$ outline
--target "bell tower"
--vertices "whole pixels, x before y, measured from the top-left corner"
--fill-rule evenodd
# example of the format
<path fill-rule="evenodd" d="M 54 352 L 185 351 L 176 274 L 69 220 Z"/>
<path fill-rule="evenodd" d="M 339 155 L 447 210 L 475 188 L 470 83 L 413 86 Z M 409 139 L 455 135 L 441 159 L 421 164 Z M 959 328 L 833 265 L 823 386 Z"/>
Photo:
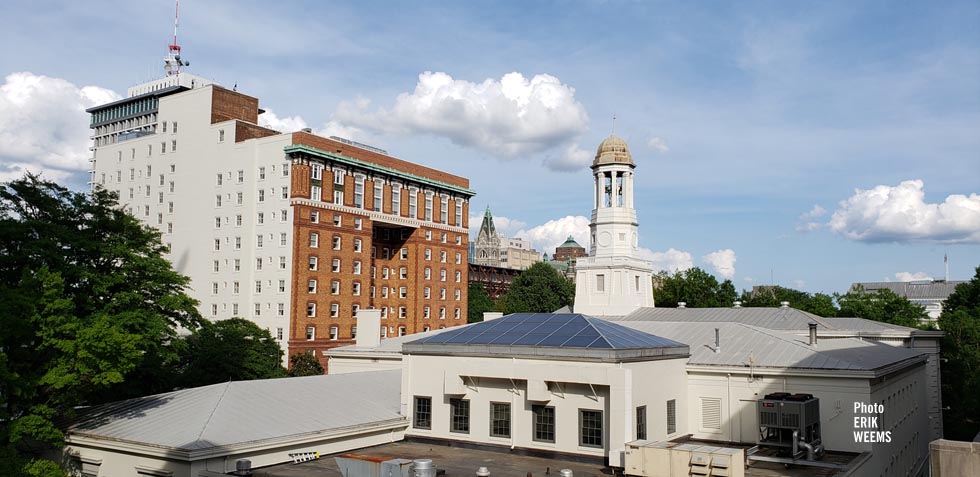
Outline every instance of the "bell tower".
<path fill-rule="evenodd" d="M 635 164 L 625 141 L 613 134 L 600 144 L 591 168 L 594 183 L 593 190 L 594 199 L 590 225 L 590 255 L 578 260 L 576 270 L 576 295 L 574 309 L 576 313 L 595 315 L 625 315 L 641 307 L 653 307 L 652 284 L 652 268 L 650 263 L 638 257 L 638 225 L 633 197 Z"/>

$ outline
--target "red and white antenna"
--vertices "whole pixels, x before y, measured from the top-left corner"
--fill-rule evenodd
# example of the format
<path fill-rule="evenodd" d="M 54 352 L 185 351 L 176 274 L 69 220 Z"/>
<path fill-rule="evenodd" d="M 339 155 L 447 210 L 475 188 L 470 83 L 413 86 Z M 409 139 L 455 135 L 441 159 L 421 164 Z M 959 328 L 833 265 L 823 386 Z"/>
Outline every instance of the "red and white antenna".
<path fill-rule="evenodd" d="M 177 35 L 179 15 L 179 0 L 175 0 L 175 9 L 174 32 L 172 44 L 168 45 L 168 54 L 165 58 L 165 70 L 168 76 L 179 74 L 181 66 L 189 66 L 189 61 L 182 60 L 180 54 L 181 48 L 177 43 Z"/>

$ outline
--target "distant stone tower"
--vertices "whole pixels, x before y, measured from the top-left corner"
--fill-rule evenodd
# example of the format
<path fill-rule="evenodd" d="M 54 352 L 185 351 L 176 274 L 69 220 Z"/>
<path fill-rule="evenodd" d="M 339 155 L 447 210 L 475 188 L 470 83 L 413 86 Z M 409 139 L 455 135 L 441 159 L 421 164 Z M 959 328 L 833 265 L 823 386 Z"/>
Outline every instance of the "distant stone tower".
<path fill-rule="evenodd" d="M 652 268 L 650 263 L 638 257 L 638 225 L 633 199 L 634 170 L 636 166 L 625 142 L 614 134 L 600 144 L 592 166 L 594 182 L 594 207 L 590 222 L 591 239 L 590 256 L 577 259 L 576 268 L 576 292 L 574 312 L 590 315 L 625 315 L 641 307 L 654 307 L 652 291 Z"/>
<path fill-rule="evenodd" d="M 500 258 L 501 240 L 495 228 L 492 216 L 488 205 L 486 209 L 485 214 L 474 245 L 474 253 L 473 264 L 499 267 L 501 263 Z"/>

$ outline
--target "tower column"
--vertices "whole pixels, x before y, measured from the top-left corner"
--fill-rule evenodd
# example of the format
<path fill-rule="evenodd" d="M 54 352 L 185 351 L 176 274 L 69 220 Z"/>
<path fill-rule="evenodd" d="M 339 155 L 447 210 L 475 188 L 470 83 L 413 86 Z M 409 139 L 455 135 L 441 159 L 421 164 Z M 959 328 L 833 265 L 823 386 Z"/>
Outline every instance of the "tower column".
<path fill-rule="evenodd" d="M 595 204 L 594 208 L 598 209 L 602 207 L 603 199 L 603 194 L 602 190 L 603 182 L 603 177 L 602 173 L 596 172 L 594 175 L 594 179 L 595 185 L 594 190 L 595 200 Z"/>
<path fill-rule="evenodd" d="M 612 187 L 611 188 L 611 203 L 613 207 L 620 207 L 619 198 L 620 186 L 618 180 L 620 172 L 616 171 L 612 171 L 611 174 Z"/>

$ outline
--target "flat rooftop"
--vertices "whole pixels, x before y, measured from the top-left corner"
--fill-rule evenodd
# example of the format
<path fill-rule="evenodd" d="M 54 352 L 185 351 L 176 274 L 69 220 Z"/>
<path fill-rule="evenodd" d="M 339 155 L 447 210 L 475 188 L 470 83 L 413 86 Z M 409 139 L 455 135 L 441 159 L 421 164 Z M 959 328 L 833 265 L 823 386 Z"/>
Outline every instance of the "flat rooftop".
<path fill-rule="evenodd" d="M 593 477 L 614 475 L 609 468 L 600 464 L 579 462 L 560 456 L 548 458 L 528 456 L 510 452 L 506 449 L 458 447 L 444 444 L 410 441 L 402 441 L 378 446 L 365 448 L 349 452 L 324 456 L 317 460 L 294 464 L 281 464 L 254 470 L 254 477 L 345 477 L 339 469 L 334 458 L 346 454 L 355 454 L 379 460 L 400 459 L 431 459 L 438 471 L 445 471 L 444 477 L 472 477 L 480 466 L 487 466 L 492 476 L 507 477 L 532 475 L 541 477 L 558 475 L 560 469 L 571 469 L 576 477 Z M 840 474 L 838 470 L 826 468 L 795 465 L 787 467 L 780 463 L 756 462 L 746 469 L 745 477 L 830 477 Z M 845 465 L 857 461 L 860 455 L 831 452 L 825 455 L 824 461 Z M 733 445 L 688 440 L 684 443 L 741 447 Z"/>

